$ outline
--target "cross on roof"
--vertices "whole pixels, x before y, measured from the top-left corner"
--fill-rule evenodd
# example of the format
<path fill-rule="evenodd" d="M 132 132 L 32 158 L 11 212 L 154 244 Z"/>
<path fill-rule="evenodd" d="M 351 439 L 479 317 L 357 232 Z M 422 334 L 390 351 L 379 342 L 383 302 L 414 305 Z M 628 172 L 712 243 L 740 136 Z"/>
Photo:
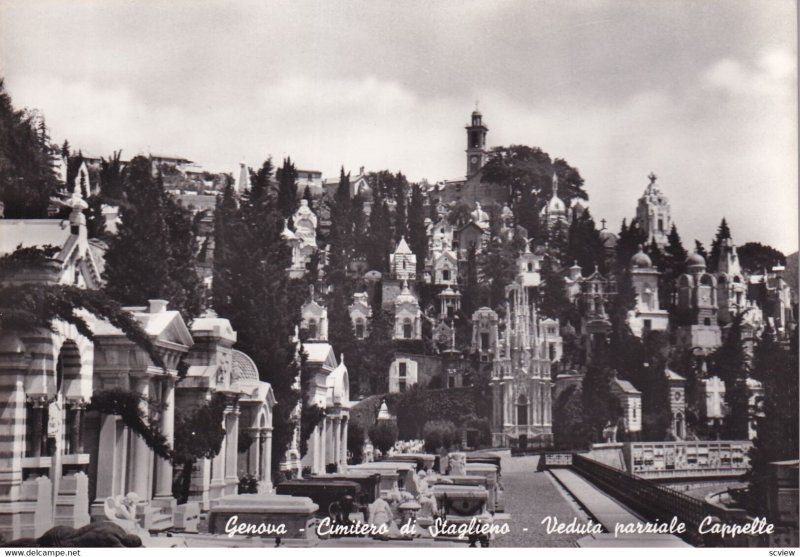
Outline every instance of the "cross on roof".
<path fill-rule="evenodd" d="M 607 222 L 605 218 L 603 218 L 602 220 L 601 218 L 602 229 L 600 230 L 604 230 L 606 228 L 606 224 Z"/>
<path fill-rule="evenodd" d="M 648 176 L 649 179 L 651 184 L 655 183 L 657 177 L 651 170 L 651 172 Z"/>

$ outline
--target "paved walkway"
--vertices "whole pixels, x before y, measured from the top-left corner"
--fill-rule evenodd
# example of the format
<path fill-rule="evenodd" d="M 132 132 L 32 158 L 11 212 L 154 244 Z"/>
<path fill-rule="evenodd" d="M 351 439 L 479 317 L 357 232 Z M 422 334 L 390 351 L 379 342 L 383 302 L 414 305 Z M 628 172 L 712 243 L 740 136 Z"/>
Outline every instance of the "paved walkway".
<path fill-rule="evenodd" d="M 595 520 L 601 524 L 609 532 L 614 532 L 616 525 L 621 524 L 634 523 L 643 520 L 583 478 L 571 470 L 567 469 L 553 469 L 549 472 L 573 495 Z"/>
<path fill-rule="evenodd" d="M 559 522 L 568 523 L 577 517 L 578 523 L 584 523 L 586 518 L 568 498 L 547 473 L 537 472 L 538 456 L 511 457 L 509 451 L 494 451 L 493 453 L 501 455 L 502 479 L 504 494 L 505 513 L 510 515 L 508 522 L 510 533 L 498 536 L 492 543 L 492 547 L 574 547 L 576 540 L 583 536 L 575 534 L 548 534 L 542 521 L 547 516 L 554 516 Z"/>

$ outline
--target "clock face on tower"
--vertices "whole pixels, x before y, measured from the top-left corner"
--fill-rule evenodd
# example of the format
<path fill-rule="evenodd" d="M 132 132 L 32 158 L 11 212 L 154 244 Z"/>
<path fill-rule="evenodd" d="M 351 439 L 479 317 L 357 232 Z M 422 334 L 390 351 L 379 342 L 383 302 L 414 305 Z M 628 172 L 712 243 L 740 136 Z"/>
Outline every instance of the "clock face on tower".
<path fill-rule="evenodd" d="M 470 158 L 470 160 L 473 165 L 477 163 L 478 161 L 478 157 L 474 155 Z"/>

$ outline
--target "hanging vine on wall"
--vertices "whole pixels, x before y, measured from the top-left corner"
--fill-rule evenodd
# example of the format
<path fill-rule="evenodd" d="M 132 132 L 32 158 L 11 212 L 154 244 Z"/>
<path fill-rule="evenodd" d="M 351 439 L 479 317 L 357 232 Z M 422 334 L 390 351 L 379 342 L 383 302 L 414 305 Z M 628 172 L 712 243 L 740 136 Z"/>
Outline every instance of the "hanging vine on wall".
<path fill-rule="evenodd" d="M 182 466 L 182 472 L 173 485 L 173 494 L 180 503 L 184 503 L 188 498 L 192 472 L 197 461 L 204 458 L 212 459 L 219 454 L 226 432 L 223 425 L 224 413 L 229 399 L 222 393 L 216 391 L 208 402 L 196 408 L 193 412 L 186 414 L 181 413 L 175 417 L 175 434 L 173 456 L 173 463 L 178 466 Z"/>
<path fill-rule="evenodd" d="M 308 440 L 316 427 L 324 418 L 325 412 L 323 408 L 314 403 L 310 396 L 314 374 L 310 368 L 306 365 L 307 354 L 301 346 L 300 352 L 301 378 L 301 394 L 302 400 L 300 422 L 300 432 L 299 449 L 302 457 L 306 454 L 308 446 Z"/>
<path fill-rule="evenodd" d="M 137 393 L 121 389 L 96 390 L 86 410 L 96 411 L 102 414 L 119 416 L 128 428 L 144 440 L 146 444 L 155 454 L 164 459 L 172 460 L 173 452 L 166 439 L 155 424 L 147 423 L 147 414 L 142 405 L 143 401 L 150 407 L 156 406 L 151 400 Z"/>
<path fill-rule="evenodd" d="M 93 330 L 79 310 L 84 310 L 96 317 L 103 319 L 124 333 L 128 339 L 146 351 L 155 365 L 165 369 L 165 365 L 155 346 L 134 315 L 125 309 L 101 290 L 93 290 L 58 284 L 27 283 L 0 286 L 0 332 L 7 330 L 28 331 L 45 328 L 52 329 L 55 321 L 60 320 L 74 326 L 79 334 L 91 341 L 95 341 Z M 19 246 L 13 253 L 0 257 L 0 278 L 11 277 L 36 270 L 45 271 L 52 267 L 55 247 L 49 246 L 42 248 L 23 248 Z"/>

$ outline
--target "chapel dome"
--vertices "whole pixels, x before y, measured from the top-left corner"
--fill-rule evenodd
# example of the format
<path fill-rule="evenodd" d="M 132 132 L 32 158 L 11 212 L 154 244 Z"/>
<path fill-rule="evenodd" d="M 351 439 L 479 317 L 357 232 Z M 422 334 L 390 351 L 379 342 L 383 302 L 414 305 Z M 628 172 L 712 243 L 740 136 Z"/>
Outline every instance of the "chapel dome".
<path fill-rule="evenodd" d="M 631 267 L 636 268 L 652 268 L 652 261 L 650 257 L 645 253 L 644 253 L 640 245 L 639 251 L 631 258 L 630 263 Z"/>
<path fill-rule="evenodd" d="M 687 257 L 686 264 L 687 268 L 697 267 L 701 267 L 706 268 L 706 262 L 702 255 L 696 252 L 695 252 Z"/>

